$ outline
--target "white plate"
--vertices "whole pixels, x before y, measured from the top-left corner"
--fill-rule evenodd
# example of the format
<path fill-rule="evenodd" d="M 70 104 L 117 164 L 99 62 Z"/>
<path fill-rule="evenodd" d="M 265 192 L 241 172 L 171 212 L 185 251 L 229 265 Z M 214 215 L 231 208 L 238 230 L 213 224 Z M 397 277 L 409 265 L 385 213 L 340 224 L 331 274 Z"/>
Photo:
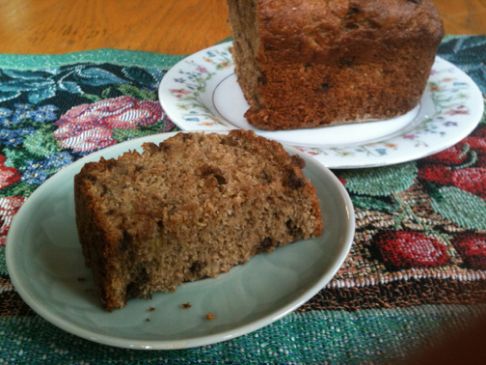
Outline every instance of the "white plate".
<path fill-rule="evenodd" d="M 230 49 L 232 42 L 227 42 L 198 52 L 179 62 L 166 73 L 159 87 L 159 99 L 163 108 L 174 123 L 184 130 L 190 131 L 207 130 L 224 130 L 236 128 L 253 129 L 260 135 L 291 145 L 312 156 L 329 168 L 356 168 L 389 165 L 418 159 L 440 151 L 453 145 L 468 135 L 477 125 L 481 119 L 484 107 L 482 94 L 476 84 L 462 71 L 452 64 L 439 57 L 436 58 L 426 89 L 418 106 L 407 114 L 391 120 L 340 126 L 284 131 L 265 131 L 254 128 L 244 119 L 244 114 L 248 107 L 236 79 Z"/>
<path fill-rule="evenodd" d="M 332 173 L 308 157 L 305 171 L 316 187 L 320 200 L 326 228 L 322 236 L 278 249 L 270 254 L 262 254 L 253 258 L 246 264 L 216 278 L 182 285 L 175 292 L 155 294 L 151 300 L 132 299 L 125 308 L 109 313 L 101 308 L 95 293 L 91 275 L 85 265 L 76 232 L 73 196 L 73 178 L 86 162 L 117 156 L 128 150 L 137 149 L 145 142 L 160 142 L 174 133 L 146 137 L 119 144 L 88 156 L 63 169 L 35 191 L 15 216 L 7 240 L 6 256 L 8 270 L 13 284 L 20 295 L 31 308 L 51 323 L 68 332 L 93 341 L 114 346 L 143 349 L 173 349 L 200 346 L 230 339 L 260 328 L 282 317 L 306 302 L 330 281 L 348 254 L 354 234 L 354 214 L 351 201 L 342 185 Z M 208 312 L 214 312 L 216 319 L 209 321 L 204 318 Z M 180 305 L 187 302 L 192 304 L 192 309 L 181 309 Z"/>

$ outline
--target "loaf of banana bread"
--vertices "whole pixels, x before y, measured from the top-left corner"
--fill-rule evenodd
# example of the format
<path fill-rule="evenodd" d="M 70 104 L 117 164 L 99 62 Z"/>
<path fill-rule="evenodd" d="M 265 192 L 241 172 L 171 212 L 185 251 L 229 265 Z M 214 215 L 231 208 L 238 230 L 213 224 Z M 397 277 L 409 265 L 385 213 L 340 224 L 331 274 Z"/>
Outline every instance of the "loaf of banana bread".
<path fill-rule="evenodd" d="M 180 133 L 159 144 L 144 144 L 142 153 L 130 151 L 115 159 L 87 163 L 75 178 L 75 203 L 78 232 L 86 262 L 92 269 L 103 306 L 109 310 L 123 307 L 129 297 L 146 297 L 157 291 L 171 291 L 184 282 L 215 276 L 245 262 L 258 253 L 271 251 L 277 247 L 321 234 L 323 227 L 318 198 L 314 188 L 302 172 L 303 160 L 296 156 L 290 156 L 279 143 L 262 138 L 249 131 L 233 131 L 228 134 Z"/>
<path fill-rule="evenodd" d="M 232 26 L 234 38 L 233 52 L 239 84 L 250 107 L 244 117 L 257 128 L 272 130 L 302 128 L 385 119 L 406 113 L 417 105 L 424 90 L 443 31 L 442 22 L 431 0 L 228 0 L 230 22 Z"/>

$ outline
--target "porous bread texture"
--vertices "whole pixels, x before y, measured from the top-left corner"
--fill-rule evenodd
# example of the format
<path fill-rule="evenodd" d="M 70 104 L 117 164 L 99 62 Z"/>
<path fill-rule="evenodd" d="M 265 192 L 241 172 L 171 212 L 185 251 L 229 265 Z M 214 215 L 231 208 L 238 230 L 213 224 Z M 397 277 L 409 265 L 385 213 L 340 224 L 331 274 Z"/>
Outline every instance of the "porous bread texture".
<path fill-rule="evenodd" d="M 109 310 L 123 307 L 129 297 L 146 297 L 157 291 L 171 291 L 184 282 L 215 276 L 249 260 L 252 256 L 298 240 L 320 235 L 323 228 L 319 202 L 314 188 L 302 172 L 303 160 L 296 156 L 289 156 L 280 144 L 257 136 L 249 131 L 232 131 L 228 134 L 180 133 L 157 145 L 149 143 L 143 145 L 143 153 L 128 152 L 116 159 L 87 163 L 75 178 L 75 202 L 77 227 L 86 262 L 92 269 L 103 306 Z"/>
<path fill-rule="evenodd" d="M 247 0 L 228 0 L 229 17 L 234 37 L 233 52 L 239 84 L 250 107 L 245 116 L 250 123 L 261 129 L 273 130 L 303 128 L 384 119 L 404 114 L 417 105 L 424 90 L 443 31 L 442 22 L 431 0 Z"/>

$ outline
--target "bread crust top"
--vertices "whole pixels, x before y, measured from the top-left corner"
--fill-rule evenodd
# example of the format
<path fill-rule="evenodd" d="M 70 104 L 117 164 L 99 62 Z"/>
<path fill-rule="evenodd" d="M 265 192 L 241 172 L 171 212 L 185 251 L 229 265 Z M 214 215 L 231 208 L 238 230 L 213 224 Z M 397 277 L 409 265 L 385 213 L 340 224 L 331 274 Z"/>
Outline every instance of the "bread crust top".
<path fill-rule="evenodd" d="M 431 0 L 310 0 L 257 0 L 256 7 L 257 22 L 260 38 L 260 46 L 258 52 L 261 61 L 268 57 L 283 63 L 288 62 L 302 62 L 309 61 L 330 63 L 350 53 L 359 58 L 374 58 L 382 56 L 379 49 L 400 47 L 402 43 L 417 42 L 416 47 L 435 48 L 444 33 L 442 21 Z"/>

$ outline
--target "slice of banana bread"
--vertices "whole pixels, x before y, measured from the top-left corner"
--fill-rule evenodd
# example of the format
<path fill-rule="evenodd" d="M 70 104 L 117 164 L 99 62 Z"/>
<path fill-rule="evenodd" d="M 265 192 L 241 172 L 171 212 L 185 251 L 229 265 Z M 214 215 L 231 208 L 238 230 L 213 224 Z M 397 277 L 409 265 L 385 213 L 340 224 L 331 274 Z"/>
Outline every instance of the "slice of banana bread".
<path fill-rule="evenodd" d="M 303 160 L 295 156 L 289 156 L 280 144 L 257 136 L 249 131 L 233 131 L 227 134 L 180 133 L 159 144 L 143 144 L 143 153 L 130 151 L 115 159 L 86 164 L 75 178 L 75 202 L 77 227 L 86 262 L 92 269 L 103 306 L 109 310 L 123 307 L 130 297 L 148 297 L 152 292 L 173 290 L 182 283 L 215 276 L 249 260 L 254 255 L 299 240 L 320 235 L 323 226 L 318 199 L 314 188 L 302 172 Z"/>

